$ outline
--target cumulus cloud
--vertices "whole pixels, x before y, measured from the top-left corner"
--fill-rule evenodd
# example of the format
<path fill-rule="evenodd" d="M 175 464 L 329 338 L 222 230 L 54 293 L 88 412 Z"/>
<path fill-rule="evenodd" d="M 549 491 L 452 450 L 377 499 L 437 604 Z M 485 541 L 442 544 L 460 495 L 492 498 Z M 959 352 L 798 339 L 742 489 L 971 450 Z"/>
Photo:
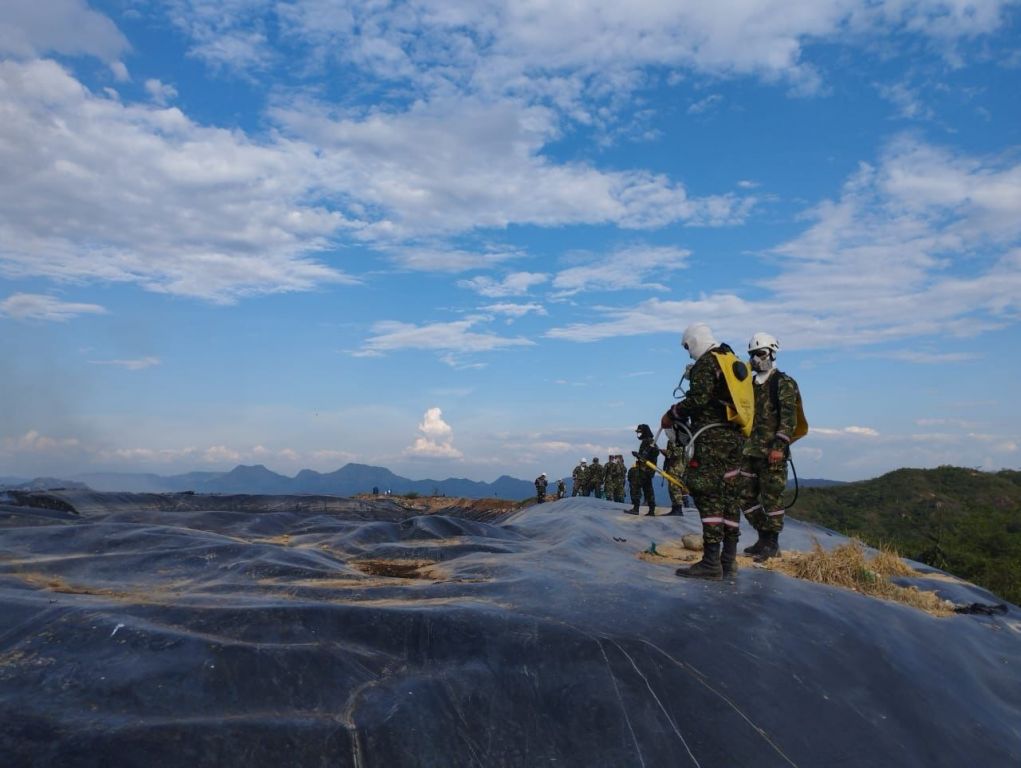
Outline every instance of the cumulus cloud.
<path fill-rule="evenodd" d="M 418 426 L 419 435 L 411 446 L 405 450 L 405 455 L 417 457 L 432 458 L 461 458 L 463 454 L 453 446 L 453 429 L 442 419 L 442 410 L 438 407 L 431 407 L 425 413 L 422 421 Z"/>
<path fill-rule="evenodd" d="M 750 327 L 784 328 L 781 343 L 788 349 L 830 346 L 859 347 L 934 334 L 964 338 L 1014 322 L 1021 306 L 1021 165 L 1003 157 L 977 157 L 955 153 L 906 136 L 892 142 L 876 166 L 865 164 L 846 182 L 839 199 L 824 201 L 807 212 L 808 226 L 801 234 L 762 255 L 779 268 L 749 295 L 721 292 L 684 300 L 651 299 L 630 307 L 604 307 L 600 322 L 572 324 L 551 329 L 549 337 L 582 341 L 663 331 L 676 332 L 697 318 L 710 324 L 720 339 L 742 338 Z"/>
<path fill-rule="evenodd" d="M 106 314 L 106 309 L 99 305 L 84 303 L 65 302 L 48 295 L 17 293 L 10 296 L 0 302 L 0 316 L 6 316 L 16 320 L 38 320 L 63 322 L 85 314 Z"/>
<path fill-rule="evenodd" d="M 939 43 L 952 55 L 954 43 L 1000 28 L 1009 0 L 974 0 L 970 2 L 871 0 L 751 0 L 722 7 L 712 0 L 678 3 L 667 0 L 650 0 L 624 5 L 614 0 L 589 0 L 571 3 L 523 3 L 504 0 L 406 0 L 390 3 L 352 3 L 342 0 L 270 4 L 264 0 L 232 0 L 226 13 L 202 0 L 172 0 L 170 16 L 193 41 L 192 53 L 214 65 L 259 70 L 273 54 L 267 13 L 273 13 L 283 39 L 301 42 L 312 65 L 336 65 L 402 86 L 416 94 L 468 88 L 491 96 L 514 91 L 558 101 L 564 109 L 580 109 L 581 95 L 598 95 L 608 82 L 616 89 L 636 87 L 641 81 L 635 71 L 649 66 L 719 75 L 753 75 L 768 81 L 785 80 L 804 90 L 818 87 L 819 75 L 804 59 L 805 47 L 816 41 L 849 43 L 908 32 Z"/>
<path fill-rule="evenodd" d="M 164 106 L 169 102 L 174 100 L 178 94 L 177 90 L 174 86 L 164 83 L 157 79 L 147 79 L 144 85 L 145 89 L 156 104 Z"/>
<path fill-rule="evenodd" d="M 543 305 L 536 303 L 527 303 L 523 304 L 511 303 L 497 303 L 484 306 L 480 308 L 482 311 L 493 314 L 505 315 L 511 318 L 518 318 L 526 315 L 532 313 L 545 316 L 548 312 Z"/>
<path fill-rule="evenodd" d="M 457 286 L 472 290 L 483 296 L 494 298 L 525 295 L 534 286 L 543 284 L 549 280 L 549 276 L 543 273 L 521 272 L 506 275 L 501 281 L 487 276 L 481 276 L 466 280 L 459 281 Z"/>
<path fill-rule="evenodd" d="M 17 437 L 7 437 L 3 439 L 3 445 L 6 453 L 60 453 L 72 449 L 78 449 L 81 444 L 79 439 L 75 437 L 52 437 L 44 435 L 36 430 L 30 430 Z"/>
<path fill-rule="evenodd" d="M 562 296 L 570 295 L 585 291 L 612 291 L 638 288 L 656 290 L 667 290 L 661 281 L 666 274 L 686 267 L 690 251 L 671 247 L 634 246 L 618 250 L 606 257 L 558 272 L 551 285 Z"/>
<path fill-rule="evenodd" d="M 310 289 L 327 282 L 355 282 L 351 277 L 308 256 L 327 248 L 336 232 L 349 225 L 342 215 L 304 202 L 317 180 L 315 151 L 289 142 L 261 146 L 234 132 L 198 126 L 177 110 L 128 105 L 92 94 L 62 68 L 51 61 L 0 62 L 0 70 L 0 200 L 0 273 L 13 277 L 41 276 L 58 280 L 132 282 L 154 291 L 226 301 L 253 294 Z"/>
<path fill-rule="evenodd" d="M 84 0 L 5 0 L 0 9 L 0 55 L 24 58 L 29 58 L 50 53 L 69 55 L 90 55 L 110 63 L 116 62 L 130 47 L 128 41 L 109 18 L 89 8 Z"/>
<path fill-rule="evenodd" d="M 380 321 L 372 326 L 373 335 L 366 339 L 361 349 L 352 354 L 356 356 L 373 356 L 400 349 L 421 349 L 445 351 L 459 354 L 490 351 L 513 346 L 529 346 L 535 343 L 523 337 L 503 337 L 496 334 L 475 332 L 470 329 L 486 319 L 480 315 L 452 322 L 418 325 L 396 321 Z"/>

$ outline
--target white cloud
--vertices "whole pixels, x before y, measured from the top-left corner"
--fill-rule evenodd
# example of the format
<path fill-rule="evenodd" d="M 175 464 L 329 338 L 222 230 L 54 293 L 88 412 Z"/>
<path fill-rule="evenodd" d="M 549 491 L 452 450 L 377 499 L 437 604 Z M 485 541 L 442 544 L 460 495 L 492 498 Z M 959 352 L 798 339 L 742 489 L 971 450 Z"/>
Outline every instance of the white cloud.
<path fill-rule="evenodd" d="M 0 314 L 16 320 L 41 320 L 63 322 L 85 314 L 106 314 L 106 309 L 101 306 L 93 304 L 65 302 L 47 295 L 18 293 L 11 295 L 0 303 Z"/>
<path fill-rule="evenodd" d="M 8 437 L 3 439 L 3 445 L 5 452 L 9 454 L 22 453 L 60 453 L 79 448 L 81 444 L 77 437 L 51 437 L 43 435 L 36 430 L 30 430 L 22 435 L 14 438 Z"/>
<path fill-rule="evenodd" d="M 517 272 L 506 275 L 502 280 L 496 280 L 487 276 L 481 276 L 466 280 L 459 281 L 457 286 L 472 290 L 483 296 L 494 298 L 524 295 L 534 286 L 543 284 L 549 280 L 549 275 L 543 273 Z"/>
<path fill-rule="evenodd" d="M 591 119 L 580 98 L 633 89 L 642 81 L 635 73 L 646 66 L 723 75 L 754 75 L 769 81 L 783 79 L 803 89 L 817 88 L 819 76 L 804 60 L 805 46 L 817 41 L 853 44 L 908 32 L 937 42 L 954 56 L 953 43 L 1000 28 L 1009 0 L 912 0 L 744 0 L 722 6 L 713 0 L 643 0 L 625 5 L 612 0 L 586 0 L 570 3 L 526 3 L 504 0 L 410 0 L 388 3 L 355 3 L 344 0 L 290 1 L 272 5 L 283 39 L 304 43 L 312 66 L 337 66 L 397 84 L 415 93 L 470 89 L 493 96 L 519 91 L 552 100 Z M 177 0 L 171 4 L 173 20 L 194 39 L 193 54 L 221 67 L 262 68 L 271 55 L 266 0 L 231 0 L 226 11 L 203 0 Z"/>
<path fill-rule="evenodd" d="M 445 235 L 524 224 L 548 227 L 569 224 L 613 224 L 627 228 L 652 228 L 675 222 L 716 227 L 744 219 L 751 203 L 729 194 L 690 198 L 683 185 L 663 175 L 640 170 L 602 171 L 583 163 L 556 164 L 542 150 L 561 135 L 560 119 L 552 110 L 509 98 L 492 103 L 459 96 L 416 103 L 405 112 L 378 109 L 362 117 L 335 115 L 324 108 L 303 101 L 276 108 L 271 115 L 291 136 L 319 148 L 323 174 L 359 204 L 354 206 L 367 221 L 355 234 L 382 247 L 413 237 Z"/>
<path fill-rule="evenodd" d="M 570 295 L 585 291 L 609 291 L 633 289 L 667 290 L 660 281 L 666 274 L 686 267 L 690 251 L 671 247 L 634 246 L 619 250 L 601 259 L 561 271 L 554 277 L 552 287 L 562 295 Z"/>
<path fill-rule="evenodd" d="M 875 86 L 881 97 L 887 100 L 897 108 L 900 117 L 908 119 L 931 119 L 934 114 L 931 108 L 924 103 L 918 90 L 905 83 L 896 83 L 886 84 L 880 83 Z"/>
<path fill-rule="evenodd" d="M 496 250 L 480 252 L 443 248 L 406 247 L 388 251 L 391 260 L 404 268 L 419 271 L 454 273 L 475 269 L 491 268 L 506 261 L 522 257 L 522 253 L 511 250 Z"/>
<path fill-rule="evenodd" d="M 156 104 L 163 106 L 177 98 L 178 93 L 174 86 L 164 83 L 157 79 L 147 79 L 144 85 L 145 89 Z"/>
<path fill-rule="evenodd" d="M 109 18 L 89 8 L 84 0 L 4 0 L 0 10 L 0 55 L 27 58 L 52 52 L 68 55 L 90 55 L 112 63 L 129 50 L 129 43 Z"/>
<path fill-rule="evenodd" d="M 425 413 L 422 422 L 418 425 L 418 429 L 421 434 L 404 453 L 408 456 L 431 458 L 461 458 L 463 454 L 453 446 L 453 429 L 443 420 L 441 408 L 431 407 Z"/>
<path fill-rule="evenodd" d="M 963 338 L 1016 322 L 1021 302 L 1021 165 L 1003 157 L 969 157 L 904 137 L 891 143 L 877 167 L 865 165 L 846 183 L 839 200 L 822 202 L 808 213 L 809 227 L 801 234 L 764 255 L 780 268 L 748 297 L 723 292 L 686 300 L 649 300 L 632 307 L 603 308 L 603 321 L 568 325 L 549 330 L 549 337 L 584 341 L 654 332 L 678 332 L 695 319 L 708 322 L 721 340 L 743 339 L 752 327 L 784 329 L 777 333 L 786 350 L 831 346 L 858 347 L 935 334 Z"/>
<path fill-rule="evenodd" d="M 128 370 L 140 370 L 162 364 L 160 358 L 153 356 L 147 356 L 142 358 L 128 359 L 98 360 L 90 360 L 90 364 L 102 365 L 106 365 L 124 368 Z"/>
<path fill-rule="evenodd" d="M 527 303 L 523 304 L 509 303 L 497 303 L 481 307 L 480 310 L 489 313 L 508 316 L 512 318 L 518 318 L 531 313 L 544 316 L 549 314 L 543 305 L 536 303 Z"/>
<path fill-rule="evenodd" d="M 839 428 L 813 427 L 810 430 L 812 434 L 826 436 L 849 435 L 860 437 L 879 437 L 879 432 L 872 428 L 857 426 L 850 426 Z"/>
<path fill-rule="evenodd" d="M 495 334 L 474 332 L 470 329 L 485 319 L 475 316 L 452 322 L 418 325 L 396 321 L 380 321 L 372 326 L 373 335 L 366 339 L 361 349 L 353 354 L 357 356 L 372 356 L 400 349 L 421 349 L 447 351 L 459 354 L 483 352 L 509 347 L 533 345 L 532 341 L 522 337 L 503 337 Z"/>
<path fill-rule="evenodd" d="M 0 201 L 0 273 L 15 277 L 40 276 L 59 280 L 133 282 L 151 290 L 223 301 L 251 294 L 310 289 L 327 282 L 353 282 L 352 278 L 307 256 L 329 247 L 334 234 L 350 225 L 342 215 L 303 202 L 318 183 L 314 150 L 288 141 L 261 146 L 232 131 L 200 127 L 177 110 L 128 105 L 92 94 L 54 62 L 0 63 Z"/>
<path fill-rule="evenodd" d="M 720 94 L 711 94 L 704 98 L 691 104 L 686 111 L 689 114 L 700 114 L 714 109 L 722 102 L 723 98 Z"/>

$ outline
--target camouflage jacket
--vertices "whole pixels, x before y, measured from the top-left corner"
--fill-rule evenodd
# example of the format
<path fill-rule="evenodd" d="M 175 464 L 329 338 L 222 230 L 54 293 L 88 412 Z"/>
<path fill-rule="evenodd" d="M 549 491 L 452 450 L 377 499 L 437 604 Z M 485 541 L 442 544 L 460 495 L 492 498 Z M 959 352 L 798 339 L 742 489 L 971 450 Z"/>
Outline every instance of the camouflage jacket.
<path fill-rule="evenodd" d="M 772 448 L 784 449 L 788 446 L 797 422 L 797 403 L 799 396 L 798 386 L 793 378 L 779 370 L 775 370 L 763 384 L 754 383 L 755 407 L 755 415 L 752 431 L 745 444 L 744 455 L 752 457 L 765 457 Z M 775 400 L 772 392 L 775 386 Z"/>
<path fill-rule="evenodd" d="M 604 477 L 605 484 L 610 485 L 623 485 L 625 478 L 625 467 L 621 464 L 617 462 L 612 462 L 606 465 L 606 469 Z"/>
<path fill-rule="evenodd" d="M 602 486 L 604 481 L 604 465 L 600 463 L 589 463 L 587 474 L 585 480 L 593 487 Z"/>
<path fill-rule="evenodd" d="M 671 414 L 676 421 L 685 422 L 690 420 L 690 429 L 694 432 L 706 425 L 713 423 L 727 423 L 725 403 L 730 401 L 730 393 L 718 362 L 710 352 L 720 350 L 730 351 L 729 347 L 722 344 L 704 353 L 694 364 L 689 373 L 689 387 L 685 397 L 671 408 Z"/>

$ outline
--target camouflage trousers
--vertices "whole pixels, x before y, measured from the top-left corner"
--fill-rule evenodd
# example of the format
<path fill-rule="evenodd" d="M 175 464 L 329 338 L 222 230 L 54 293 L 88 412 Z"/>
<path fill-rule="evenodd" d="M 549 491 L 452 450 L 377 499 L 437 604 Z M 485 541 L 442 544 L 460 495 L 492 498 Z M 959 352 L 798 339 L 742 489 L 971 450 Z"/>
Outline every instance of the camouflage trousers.
<path fill-rule="evenodd" d="M 624 487 L 623 482 L 610 481 L 605 484 L 605 497 L 610 500 L 617 502 L 624 502 Z"/>
<path fill-rule="evenodd" d="M 663 471 L 684 482 L 685 467 L 684 462 L 684 448 L 671 442 L 667 446 L 667 453 L 664 462 Z M 667 482 L 668 491 L 672 506 L 683 506 L 684 491 L 672 483 Z"/>
<path fill-rule="evenodd" d="M 735 427 L 723 426 L 706 430 L 696 439 L 694 454 L 685 471 L 685 480 L 696 502 L 703 527 L 703 539 L 705 544 L 715 544 L 727 539 L 737 539 L 740 534 L 740 516 L 737 504 L 736 483 L 726 481 L 725 476 L 740 466 L 744 437 Z"/>
<path fill-rule="evenodd" d="M 782 502 L 782 496 L 785 490 L 787 481 L 787 461 L 771 465 L 765 457 L 746 457 L 742 461 L 740 469 L 732 479 L 738 491 L 740 508 L 746 518 L 758 532 L 779 532 L 783 530 L 785 511 Z"/>

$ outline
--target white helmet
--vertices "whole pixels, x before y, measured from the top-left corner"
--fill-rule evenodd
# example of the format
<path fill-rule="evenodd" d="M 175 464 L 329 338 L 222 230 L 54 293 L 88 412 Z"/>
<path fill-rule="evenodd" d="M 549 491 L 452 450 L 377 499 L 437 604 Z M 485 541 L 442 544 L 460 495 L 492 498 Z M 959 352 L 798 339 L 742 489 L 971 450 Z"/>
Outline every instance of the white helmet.
<path fill-rule="evenodd" d="M 779 343 L 777 339 L 768 333 L 762 332 L 757 332 L 750 340 L 748 346 L 749 354 L 761 350 L 768 350 L 774 358 L 779 349 Z"/>
<path fill-rule="evenodd" d="M 703 323 L 694 323 L 686 328 L 682 336 L 682 345 L 688 352 L 692 359 L 697 360 L 706 352 L 718 345 L 709 326 Z"/>
<path fill-rule="evenodd" d="M 583 458 L 580 461 L 581 464 L 585 464 L 587 463 L 587 459 Z"/>
<path fill-rule="evenodd" d="M 544 472 L 542 472 L 540 476 L 542 477 L 546 477 L 548 475 Z"/>

